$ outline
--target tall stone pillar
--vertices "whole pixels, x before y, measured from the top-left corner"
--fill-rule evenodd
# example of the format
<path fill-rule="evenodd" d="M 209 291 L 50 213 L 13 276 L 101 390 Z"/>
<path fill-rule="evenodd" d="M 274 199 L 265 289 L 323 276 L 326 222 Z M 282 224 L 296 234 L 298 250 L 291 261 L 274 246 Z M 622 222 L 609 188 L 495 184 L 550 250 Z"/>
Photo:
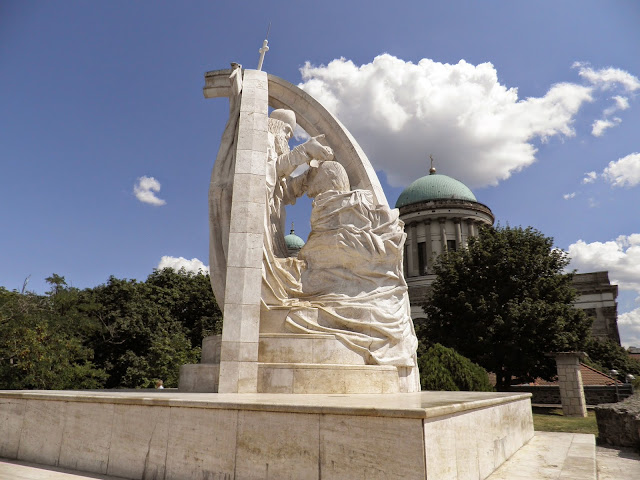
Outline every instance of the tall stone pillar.
<path fill-rule="evenodd" d="M 262 274 L 262 251 L 264 231 L 266 168 L 268 141 L 267 127 L 268 109 L 268 83 L 266 71 L 244 70 L 240 109 L 230 222 L 225 298 L 223 309 L 223 326 L 220 359 L 219 393 L 257 393 L 260 309 Z"/>
<path fill-rule="evenodd" d="M 414 222 L 409 225 L 410 229 L 410 262 L 408 266 L 409 277 L 415 277 L 419 275 L 418 255 L 417 234 L 417 224 L 418 223 Z"/>
<path fill-rule="evenodd" d="M 456 238 L 456 247 L 458 248 L 463 248 L 462 241 L 461 218 L 456 218 L 454 219 Z"/>
<path fill-rule="evenodd" d="M 424 220 L 425 234 L 426 263 L 426 267 L 427 273 L 431 273 L 434 258 L 434 251 L 432 242 L 431 223 L 431 219 L 426 219 L 428 220 Z"/>
<path fill-rule="evenodd" d="M 468 244 L 469 239 L 474 236 L 475 236 L 474 229 L 474 223 L 473 219 L 468 218 L 467 220 L 466 218 L 467 229 L 467 233 L 466 244 Z"/>
<path fill-rule="evenodd" d="M 557 366 L 558 380 L 560 390 L 563 413 L 566 416 L 587 417 L 586 405 L 580 368 L 580 360 L 586 355 L 581 352 L 559 352 L 554 354 Z"/>

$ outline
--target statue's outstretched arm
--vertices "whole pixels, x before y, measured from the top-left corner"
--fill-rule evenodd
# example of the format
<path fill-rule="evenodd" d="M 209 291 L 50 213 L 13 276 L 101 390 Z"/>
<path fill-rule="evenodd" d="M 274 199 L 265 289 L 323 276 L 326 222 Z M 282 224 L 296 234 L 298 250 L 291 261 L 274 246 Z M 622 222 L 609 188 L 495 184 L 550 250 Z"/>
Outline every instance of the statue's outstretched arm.
<path fill-rule="evenodd" d="M 277 174 L 279 178 L 289 175 L 300 165 L 311 162 L 313 160 L 325 161 L 333 159 L 333 152 L 331 148 L 327 146 L 323 146 L 317 139 L 324 138 L 324 134 L 312 138 L 303 144 L 297 146 L 288 153 L 280 156 L 277 162 Z"/>

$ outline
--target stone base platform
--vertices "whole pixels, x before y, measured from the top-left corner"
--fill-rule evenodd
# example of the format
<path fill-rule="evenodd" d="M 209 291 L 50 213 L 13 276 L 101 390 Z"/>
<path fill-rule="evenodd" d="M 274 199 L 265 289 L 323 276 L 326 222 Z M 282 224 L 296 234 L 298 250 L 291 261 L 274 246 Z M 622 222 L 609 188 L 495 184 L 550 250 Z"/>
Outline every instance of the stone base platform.
<path fill-rule="evenodd" d="M 533 428 L 529 394 L 469 392 L 428 392 L 397 394 L 326 395 L 252 394 L 210 394 L 184 393 L 168 390 L 134 391 L 0 391 L 0 457 L 131 479 L 355 479 L 485 479 L 532 438 Z"/>
<path fill-rule="evenodd" d="M 261 333 L 259 340 L 257 393 L 318 394 L 364 394 L 397 393 L 401 392 L 399 367 L 383 365 L 367 365 L 363 357 L 359 354 L 349 349 L 332 334 Z M 221 347 L 221 335 L 204 337 L 202 345 L 202 360 L 200 364 L 188 364 L 180 366 L 179 387 L 180 392 L 197 393 L 218 393 Z"/>

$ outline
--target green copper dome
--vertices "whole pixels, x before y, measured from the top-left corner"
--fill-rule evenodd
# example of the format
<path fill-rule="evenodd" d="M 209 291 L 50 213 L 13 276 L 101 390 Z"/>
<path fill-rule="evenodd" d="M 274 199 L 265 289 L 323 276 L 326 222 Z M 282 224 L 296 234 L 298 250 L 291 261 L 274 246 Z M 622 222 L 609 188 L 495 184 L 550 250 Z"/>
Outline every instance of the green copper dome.
<path fill-rule="evenodd" d="M 435 173 L 435 168 L 433 172 L 426 176 L 419 178 L 411 184 L 402 192 L 397 201 L 395 207 L 399 208 L 404 206 L 428 201 L 453 199 L 477 202 L 476 198 L 469 188 L 459 181 L 455 179 L 445 175 Z"/>
<path fill-rule="evenodd" d="M 289 250 L 298 250 L 302 248 L 305 244 L 304 240 L 300 237 L 294 234 L 293 222 L 292 224 L 290 234 L 284 237 L 286 245 Z"/>
<path fill-rule="evenodd" d="M 304 240 L 298 236 L 294 234 L 290 234 L 285 236 L 285 241 L 287 248 L 292 249 L 298 249 L 302 248 L 305 244 Z"/>

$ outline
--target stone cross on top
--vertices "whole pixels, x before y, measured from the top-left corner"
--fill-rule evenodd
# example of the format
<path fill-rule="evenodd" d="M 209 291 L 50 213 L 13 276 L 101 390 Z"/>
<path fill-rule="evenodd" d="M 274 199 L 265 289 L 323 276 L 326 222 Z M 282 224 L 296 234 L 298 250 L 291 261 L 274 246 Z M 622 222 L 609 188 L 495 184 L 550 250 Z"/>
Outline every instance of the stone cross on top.
<path fill-rule="evenodd" d="M 262 70 L 263 63 L 264 57 L 267 51 L 269 51 L 268 42 L 268 36 L 270 31 L 271 23 L 270 21 L 268 28 L 267 33 L 262 46 L 259 50 L 260 55 L 257 69 L 258 71 Z"/>

